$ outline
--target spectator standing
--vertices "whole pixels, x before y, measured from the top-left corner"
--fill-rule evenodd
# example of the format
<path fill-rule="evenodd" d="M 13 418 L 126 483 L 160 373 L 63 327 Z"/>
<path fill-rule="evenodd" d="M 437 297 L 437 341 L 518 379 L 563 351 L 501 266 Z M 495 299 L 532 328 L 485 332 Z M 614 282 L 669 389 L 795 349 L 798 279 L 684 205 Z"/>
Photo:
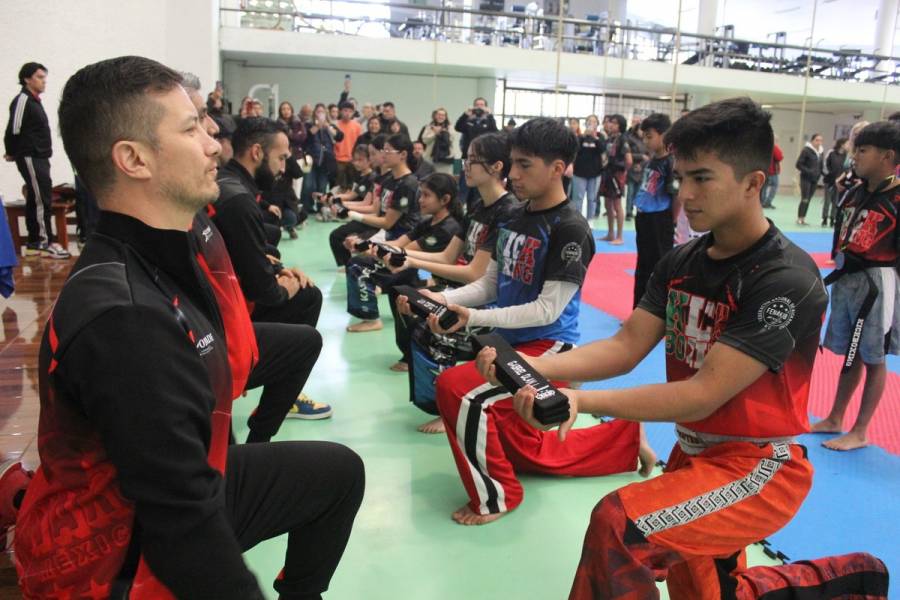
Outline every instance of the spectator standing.
<path fill-rule="evenodd" d="M 54 259 L 67 259 L 71 255 L 56 241 L 52 228 L 52 181 L 50 175 L 50 158 L 52 154 L 51 136 L 49 122 L 40 97 L 46 88 L 47 68 L 37 62 L 28 62 L 21 67 L 17 78 L 22 88 L 10 104 L 10 115 L 4 138 L 5 152 L 4 157 L 6 161 L 15 163 L 25 183 L 26 190 L 25 209 L 27 232 L 26 255 L 37 256 Z"/>
<path fill-rule="evenodd" d="M 423 127 L 419 136 L 425 147 L 424 156 L 434 165 L 434 169 L 438 172 L 449 174 L 453 174 L 455 160 L 460 157 L 459 147 L 455 130 L 451 128 L 446 109 L 438 108 L 432 112 L 431 122 Z"/>
<path fill-rule="evenodd" d="M 763 208 L 770 209 L 774 209 L 773 201 L 777 193 L 781 169 L 781 163 L 784 157 L 783 151 L 778 144 L 776 135 L 771 163 L 767 172 L 767 180 L 762 195 L 761 194 Z"/>
<path fill-rule="evenodd" d="M 795 166 L 800 172 L 800 181 L 801 199 L 798 209 L 797 225 L 806 226 L 806 216 L 810 202 L 815 193 L 818 181 L 822 173 L 822 136 L 817 133 L 811 136 L 799 155 Z"/>

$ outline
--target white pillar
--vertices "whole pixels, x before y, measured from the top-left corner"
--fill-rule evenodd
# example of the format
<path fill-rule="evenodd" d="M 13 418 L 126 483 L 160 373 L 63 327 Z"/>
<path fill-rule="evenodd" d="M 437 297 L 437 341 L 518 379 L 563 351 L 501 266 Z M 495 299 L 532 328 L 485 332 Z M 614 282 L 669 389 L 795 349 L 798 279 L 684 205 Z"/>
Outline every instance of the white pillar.
<path fill-rule="evenodd" d="M 701 35 L 714 35 L 716 26 L 717 16 L 718 0 L 700 0 L 698 10 L 697 33 Z"/>
<path fill-rule="evenodd" d="M 900 0 L 880 0 L 877 16 L 876 32 L 874 52 L 876 54 L 889 56 L 893 54 L 893 48 L 894 34 L 897 22 L 898 4 Z"/>

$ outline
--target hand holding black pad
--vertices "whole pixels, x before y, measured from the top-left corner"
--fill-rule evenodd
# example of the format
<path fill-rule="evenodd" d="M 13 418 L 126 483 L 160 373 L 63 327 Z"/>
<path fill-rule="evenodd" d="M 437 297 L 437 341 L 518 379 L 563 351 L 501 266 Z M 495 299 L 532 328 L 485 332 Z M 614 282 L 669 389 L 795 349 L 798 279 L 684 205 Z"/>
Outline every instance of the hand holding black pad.
<path fill-rule="evenodd" d="M 506 390 L 513 394 L 526 385 L 531 385 L 536 391 L 533 410 L 535 418 L 544 425 L 555 425 L 566 421 L 569 417 L 569 399 L 528 364 L 502 337 L 494 333 L 473 336 L 474 347 L 479 351 L 485 347 L 493 347 L 498 354 L 494 362 L 497 378 Z"/>
<path fill-rule="evenodd" d="M 407 285 L 401 285 L 394 288 L 397 294 L 405 296 L 408 298 L 410 308 L 414 314 L 424 319 L 430 314 L 434 314 L 438 316 L 438 322 L 442 329 L 447 330 L 458 322 L 458 316 L 456 312 L 449 310 L 446 306 L 423 295 L 416 289 Z"/>

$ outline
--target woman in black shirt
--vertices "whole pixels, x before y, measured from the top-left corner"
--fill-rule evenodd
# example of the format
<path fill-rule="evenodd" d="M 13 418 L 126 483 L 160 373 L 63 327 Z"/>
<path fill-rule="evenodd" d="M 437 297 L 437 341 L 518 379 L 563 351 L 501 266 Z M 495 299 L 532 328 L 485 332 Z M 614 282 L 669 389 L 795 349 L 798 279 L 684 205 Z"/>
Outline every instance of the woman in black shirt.
<path fill-rule="evenodd" d="M 576 208 L 581 211 L 583 197 L 587 192 L 587 209 L 584 216 L 589 220 L 594 218 L 600 178 L 603 167 L 603 155 L 605 151 L 605 145 L 604 140 L 599 133 L 599 118 L 595 115 L 589 115 L 586 120 L 586 129 L 585 134 L 579 137 L 579 148 L 573 164 L 572 199 Z"/>

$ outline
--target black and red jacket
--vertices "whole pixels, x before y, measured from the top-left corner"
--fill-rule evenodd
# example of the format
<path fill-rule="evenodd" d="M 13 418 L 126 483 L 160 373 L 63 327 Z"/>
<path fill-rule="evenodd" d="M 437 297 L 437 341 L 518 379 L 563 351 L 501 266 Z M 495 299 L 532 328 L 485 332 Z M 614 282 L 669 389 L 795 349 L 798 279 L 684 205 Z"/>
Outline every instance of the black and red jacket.
<path fill-rule="evenodd" d="M 104 598 L 128 580 L 131 598 L 262 598 L 258 583 L 243 561 L 238 541 L 226 514 L 224 477 L 233 397 L 244 385 L 258 355 L 251 323 L 220 235 L 204 215 L 198 215 L 191 232 L 154 229 L 126 215 L 103 212 L 95 235 L 91 238 L 59 295 L 41 343 L 39 367 L 41 409 L 38 438 L 41 465 L 27 491 L 17 521 L 15 552 L 20 582 L 26 598 Z"/>

